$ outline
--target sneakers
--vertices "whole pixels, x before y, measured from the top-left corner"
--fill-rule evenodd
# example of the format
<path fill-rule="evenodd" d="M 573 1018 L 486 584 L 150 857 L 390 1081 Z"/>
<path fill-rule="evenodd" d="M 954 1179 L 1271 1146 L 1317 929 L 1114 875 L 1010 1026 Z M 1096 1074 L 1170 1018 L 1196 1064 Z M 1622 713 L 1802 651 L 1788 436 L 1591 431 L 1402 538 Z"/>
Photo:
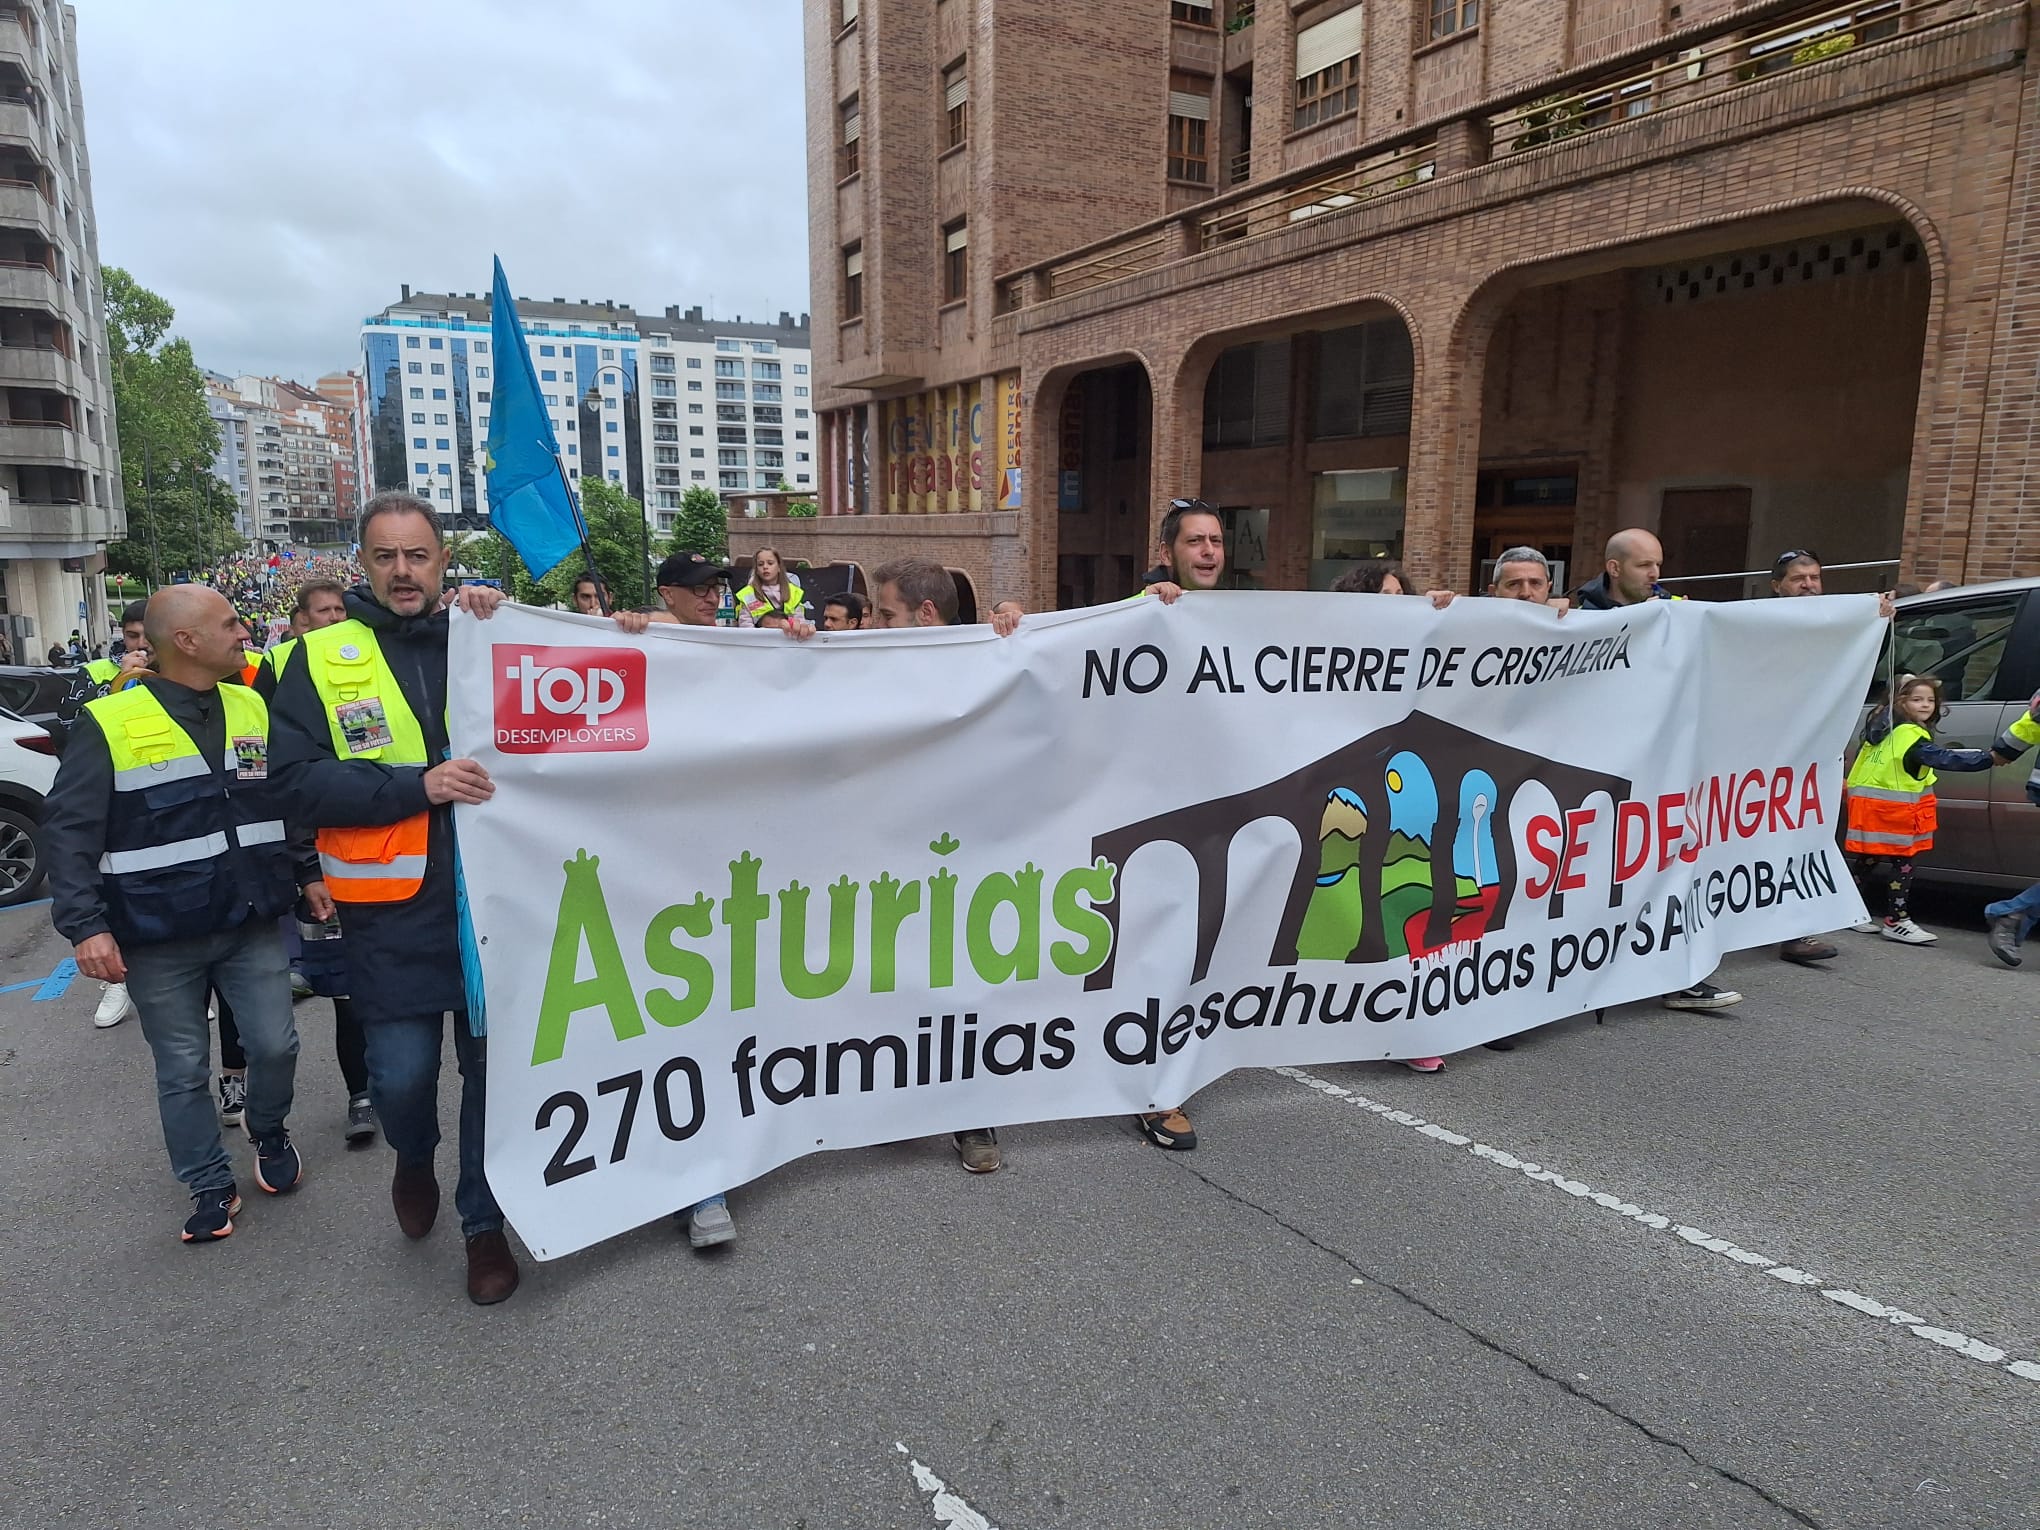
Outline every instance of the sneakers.
<path fill-rule="evenodd" d="M 241 1210 L 242 1203 L 234 1185 L 230 1184 L 220 1189 L 203 1191 L 193 1197 L 193 1212 L 185 1223 L 180 1235 L 182 1243 L 199 1244 L 222 1240 L 231 1236 L 234 1230 L 231 1218 Z"/>
<path fill-rule="evenodd" d="M 1779 955 L 1782 960 L 1803 965 L 1831 960 L 1839 954 L 1836 947 L 1811 936 L 1788 941 L 1779 946 Z"/>
<path fill-rule="evenodd" d="M 471 1301 L 478 1305 L 492 1305 L 506 1300 L 518 1288 L 520 1272 L 505 1235 L 499 1228 L 467 1237 L 467 1290 Z"/>
<path fill-rule="evenodd" d="M 303 1171 L 301 1159 L 286 1129 L 278 1128 L 275 1132 L 261 1137 L 252 1137 L 256 1151 L 256 1180 L 261 1189 L 270 1194 L 279 1195 L 289 1193 L 298 1187 Z"/>
<path fill-rule="evenodd" d="M 1863 934 L 1874 934 L 1879 932 L 1882 926 L 1880 921 L 1874 918 L 1867 918 L 1850 926 L 1851 932 Z"/>
<path fill-rule="evenodd" d="M 1884 938 L 1909 945 L 1919 946 L 1937 943 L 1938 937 L 1932 933 L 1922 929 L 1908 918 L 1884 921 L 1881 931 Z"/>
<path fill-rule="evenodd" d="M 1440 1072 L 1444 1069 L 1444 1061 L 1440 1056 L 1400 1060 L 1402 1065 L 1417 1073 L 1432 1074 Z"/>
<path fill-rule="evenodd" d="M 119 1024 L 135 1012 L 135 1008 L 124 983 L 102 983 L 100 996 L 93 1018 L 93 1024 L 96 1028 L 107 1029 Z"/>
<path fill-rule="evenodd" d="M 297 968 L 292 967 L 289 974 L 293 1002 L 314 996 L 314 990 L 305 976 Z"/>
<path fill-rule="evenodd" d="M 440 1202 L 440 1189 L 431 1162 L 409 1166 L 399 1158 L 391 1182 L 391 1199 L 399 1226 L 406 1237 L 415 1240 L 424 1238 L 432 1229 Z"/>
<path fill-rule="evenodd" d="M 246 1073 L 223 1073 L 218 1076 L 217 1085 L 220 1101 L 220 1122 L 226 1126 L 238 1126 L 243 1124 L 245 1117 L 246 1089 Z"/>
<path fill-rule="evenodd" d="M 1741 1002 L 1743 996 L 1739 992 L 1717 988 L 1709 982 L 1700 981 L 1687 988 L 1664 996 L 1662 1002 L 1666 1009 L 1685 1011 L 1709 1011 L 1727 1008 Z"/>
<path fill-rule="evenodd" d="M 1197 1145 L 1196 1134 L 1184 1112 L 1179 1108 L 1174 1110 L 1139 1115 L 1135 1119 L 1141 1134 L 1152 1144 L 1165 1150 L 1178 1151 L 1194 1150 Z"/>
<path fill-rule="evenodd" d="M 1993 917 L 1989 920 L 1987 940 L 1989 950 L 2005 966 L 2016 968 L 2023 964 L 2020 949 L 2023 936 L 2023 916 L 2015 913 Z"/>
<path fill-rule="evenodd" d="M 364 1145 L 375 1137 L 378 1127 L 376 1116 L 368 1095 L 350 1097 L 347 1108 L 345 1132 L 345 1140 L 350 1148 Z"/>
<path fill-rule="evenodd" d="M 1002 1157 L 995 1131 L 990 1129 L 977 1129 L 953 1134 L 952 1141 L 966 1171 L 975 1174 L 994 1172 L 1001 1167 Z"/>
<path fill-rule="evenodd" d="M 690 1245 L 698 1250 L 729 1243 L 735 1239 L 734 1223 L 723 1195 L 716 1195 L 678 1213 L 675 1218 L 685 1227 Z"/>

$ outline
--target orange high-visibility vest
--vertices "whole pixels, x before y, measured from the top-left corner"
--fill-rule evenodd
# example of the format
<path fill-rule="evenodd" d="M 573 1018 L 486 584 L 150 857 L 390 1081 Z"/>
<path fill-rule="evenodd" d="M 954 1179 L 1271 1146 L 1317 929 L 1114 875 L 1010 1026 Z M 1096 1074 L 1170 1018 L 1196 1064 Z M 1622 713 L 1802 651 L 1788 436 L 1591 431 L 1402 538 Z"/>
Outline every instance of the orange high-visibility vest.
<path fill-rule="evenodd" d="M 1909 858 L 1931 847 L 1937 824 L 1937 804 L 1932 789 L 1937 773 L 1927 768 L 1918 776 L 1909 775 L 1902 764 L 1909 748 L 1931 736 L 1925 728 L 1905 722 L 1876 744 L 1862 747 L 1847 778 L 1847 825 L 1844 850 L 1871 856 Z"/>

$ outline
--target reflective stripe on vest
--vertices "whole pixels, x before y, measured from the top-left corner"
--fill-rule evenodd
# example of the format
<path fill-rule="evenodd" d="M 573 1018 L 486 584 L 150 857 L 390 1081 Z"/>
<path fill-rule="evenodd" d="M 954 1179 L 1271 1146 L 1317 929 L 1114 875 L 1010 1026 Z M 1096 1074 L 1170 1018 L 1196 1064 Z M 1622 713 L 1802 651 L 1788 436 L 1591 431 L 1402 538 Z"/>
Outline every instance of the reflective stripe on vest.
<path fill-rule="evenodd" d="M 215 833 L 140 849 L 102 853 L 99 865 L 101 871 L 111 875 L 159 869 L 170 866 L 208 859 L 224 854 L 229 847 L 225 833 Z M 266 820 L 260 822 L 235 826 L 234 839 L 240 846 L 286 842 L 286 827 L 282 820 Z"/>
<path fill-rule="evenodd" d="M 1845 851 L 1875 856 L 1913 856 L 1930 847 L 1937 827 L 1937 804 L 1931 790 L 1936 777 L 1931 768 L 1916 776 L 1906 773 L 1903 763 L 1906 752 L 1915 744 L 1932 736 L 1918 724 L 1902 723 L 1880 742 L 1862 748 L 1848 775 Z"/>
<path fill-rule="evenodd" d="M 805 603 L 804 587 L 790 575 L 782 575 L 781 582 L 786 594 L 778 605 L 764 598 L 753 585 L 747 583 L 734 599 L 738 609 L 756 620 L 760 615 L 776 613 L 790 617 L 798 615 Z"/>
<path fill-rule="evenodd" d="M 380 650 L 374 631 L 356 619 L 308 633 L 299 641 L 327 719 L 336 758 L 374 761 L 387 765 L 429 765 L 424 733 Z M 419 893 L 427 869 L 430 811 L 410 816 L 393 825 L 327 828 L 318 832 L 317 845 L 330 896 L 338 903 L 384 903 L 408 901 Z M 339 708 L 356 702 L 379 702 L 392 741 L 387 746 L 351 751 Z"/>

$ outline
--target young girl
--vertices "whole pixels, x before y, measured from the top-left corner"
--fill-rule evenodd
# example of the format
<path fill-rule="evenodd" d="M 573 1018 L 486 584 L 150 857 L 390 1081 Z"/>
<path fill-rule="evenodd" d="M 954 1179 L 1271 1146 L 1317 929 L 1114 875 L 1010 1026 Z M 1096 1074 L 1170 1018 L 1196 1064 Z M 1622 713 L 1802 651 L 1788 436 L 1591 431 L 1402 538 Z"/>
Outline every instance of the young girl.
<path fill-rule="evenodd" d="M 1880 891 L 1886 904 L 1882 924 L 1873 917 L 1854 928 L 1862 932 L 1881 932 L 1885 938 L 1916 946 L 1935 943 L 1937 937 L 1912 923 L 1907 906 L 1915 856 L 1931 847 L 1938 819 L 1933 789 L 1937 771 L 1974 772 L 1989 770 L 1995 762 L 1989 750 L 1948 748 L 1933 742 L 1931 729 L 1946 713 L 1939 679 L 1906 674 L 1897 682 L 1889 708 L 1875 708 L 1866 723 L 1863 745 L 1847 777 L 1847 831 L 1843 848 L 1868 905 Z"/>
<path fill-rule="evenodd" d="M 783 561 L 774 549 L 767 547 L 756 550 L 753 556 L 751 579 L 735 597 L 739 626 L 756 627 L 765 616 L 774 615 L 790 618 L 800 616 L 804 600 L 804 591 L 800 583 L 785 569 Z"/>

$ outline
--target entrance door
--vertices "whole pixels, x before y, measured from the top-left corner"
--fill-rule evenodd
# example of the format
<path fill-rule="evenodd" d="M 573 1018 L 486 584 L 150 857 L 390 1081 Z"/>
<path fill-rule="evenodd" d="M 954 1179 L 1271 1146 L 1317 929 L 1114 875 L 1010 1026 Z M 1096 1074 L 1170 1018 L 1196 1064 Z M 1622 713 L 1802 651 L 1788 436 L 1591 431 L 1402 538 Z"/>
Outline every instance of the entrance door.
<path fill-rule="evenodd" d="M 1665 576 L 1681 580 L 1698 575 L 1736 572 L 1747 568 L 1752 492 L 1746 487 L 1665 490 L 1662 496 L 1659 537 L 1665 553 Z M 1675 584 L 1672 588 L 1691 599 L 1730 600 L 1740 598 L 1745 590 L 1740 579 L 1718 579 Z"/>

